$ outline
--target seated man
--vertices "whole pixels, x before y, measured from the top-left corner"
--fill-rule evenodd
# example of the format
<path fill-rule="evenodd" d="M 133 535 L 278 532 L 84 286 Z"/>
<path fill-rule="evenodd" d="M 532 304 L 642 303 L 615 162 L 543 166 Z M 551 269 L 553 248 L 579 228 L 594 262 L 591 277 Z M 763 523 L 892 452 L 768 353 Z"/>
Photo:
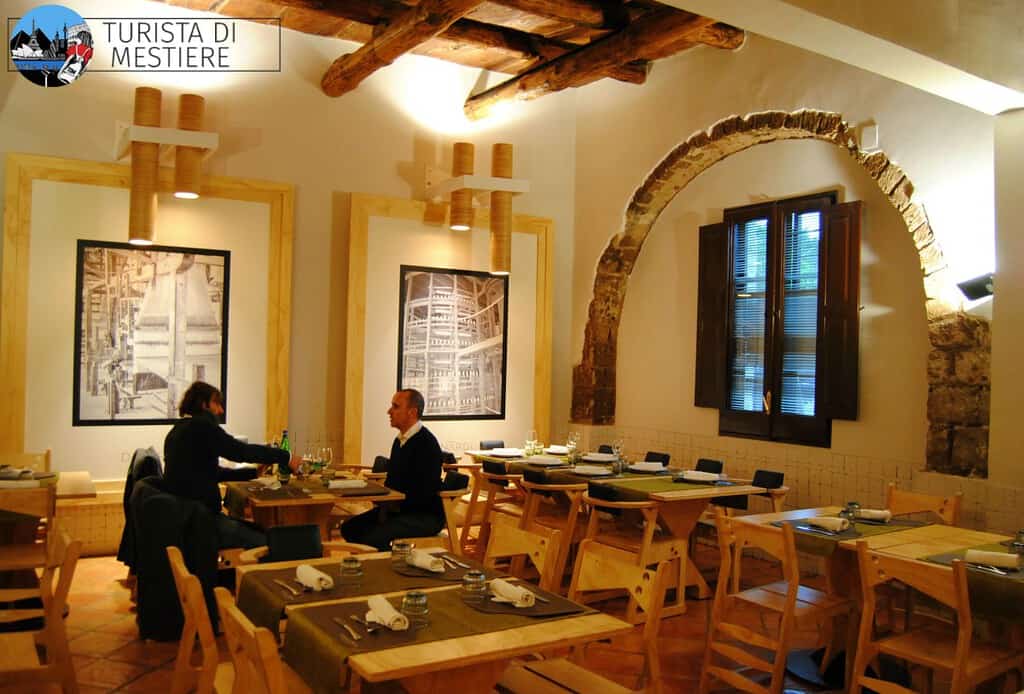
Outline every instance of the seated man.
<path fill-rule="evenodd" d="M 436 438 L 420 421 L 424 406 L 424 398 L 416 389 L 407 389 L 395 392 L 388 412 L 391 426 L 399 430 L 399 434 L 393 442 L 385 482 L 386 486 L 405 495 L 404 501 L 385 504 L 347 520 L 340 527 L 346 541 L 371 545 L 382 551 L 388 550 L 393 539 L 407 537 L 426 537 L 438 534 L 444 525 L 444 509 L 438 493 L 441 487 L 442 452 Z"/>
<path fill-rule="evenodd" d="M 221 513 L 222 501 L 218 485 L 220 470 L 217 457 L 239 462 L 288 465 L 295 471 L 301 463 L 301 458 L 286 451 L 268 446 L 242 443 L 222 429 L 218 420 L 224 413 L 222 395 L 218 389 L 198 380 L 191 385 L 184 395 L 179 407 L 180 420 L 167 435 L 164 446 L 164 490 L 174 495 L 203 502 L 216 517 L 219 548 L 237 547 L 250 548 L 267 544 L 264 534 L 250 525 Z"/>

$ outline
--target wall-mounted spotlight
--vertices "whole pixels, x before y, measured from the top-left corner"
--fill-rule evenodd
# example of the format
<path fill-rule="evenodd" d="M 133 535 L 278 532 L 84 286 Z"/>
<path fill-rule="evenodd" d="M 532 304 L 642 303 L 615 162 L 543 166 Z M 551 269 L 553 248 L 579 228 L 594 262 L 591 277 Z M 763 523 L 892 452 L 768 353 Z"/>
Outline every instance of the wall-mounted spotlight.
<path fill-rule="evenodd" d="M 994 294 L 994 273 L 987 273 L 959 283 L 957 285 L 966 298 L 972 301 L 979 300 Z"/>

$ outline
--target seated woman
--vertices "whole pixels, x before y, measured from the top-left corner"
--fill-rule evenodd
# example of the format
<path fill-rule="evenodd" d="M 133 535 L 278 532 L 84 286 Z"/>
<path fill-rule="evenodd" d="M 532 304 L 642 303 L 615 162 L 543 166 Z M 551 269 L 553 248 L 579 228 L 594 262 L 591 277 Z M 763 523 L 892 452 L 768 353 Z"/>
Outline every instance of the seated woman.
<path fill-rule="evenodd" d="M 167 435 L 164 445 L 164 490 L 170 493 L 202 502 L 216 515 L 219 548 L 237 547 L 250 548 L 266 544 L 265 534 L 250 525 L 221 513 L 222 501 L 218 485 L 219 457 L 238 462 L 287 465 L 296 471 L 301 463 L 301 457 L 278 448 L 241 442 L 222 429 L 217 418 L 224 415 L 223 399 L 219 389 L 198 380 L 185 393 L 179 406 L 179 413 L 182 418 Z"/>

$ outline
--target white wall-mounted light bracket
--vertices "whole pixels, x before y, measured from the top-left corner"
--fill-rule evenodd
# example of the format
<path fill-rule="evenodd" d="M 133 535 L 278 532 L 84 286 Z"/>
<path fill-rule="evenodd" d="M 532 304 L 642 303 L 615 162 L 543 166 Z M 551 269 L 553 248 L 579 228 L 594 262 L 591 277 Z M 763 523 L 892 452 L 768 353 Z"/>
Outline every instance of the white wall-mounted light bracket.
<path fill-rule="evenodd" d="M 530 185 L 528 180 L 477 175 L 465 175 L 453 177 L 443 170 L 431 165 L 427 165 L 425 175 L 425 196 L 427 200 L 436 202 L 447 198 L 452 191 L 467 188 L 474 190 L 474 198 L 495 191 L 505 191 L 516 195 L 529 192 Z"/>
<path fill-rule="evenodd" d="M 181 129 L 143 126 L 117 121 L 115 125 L 114 154 L 115 162 L 131 155 L 131 142 L 148 142 L 160 144 L 160 160 L 165 163 L 173 163 L 175 146 L 195 147 L 204 150 L 204 159 L 210 156 L 219 146 L 219 135 L 213 132 L 185 130 Z"/>

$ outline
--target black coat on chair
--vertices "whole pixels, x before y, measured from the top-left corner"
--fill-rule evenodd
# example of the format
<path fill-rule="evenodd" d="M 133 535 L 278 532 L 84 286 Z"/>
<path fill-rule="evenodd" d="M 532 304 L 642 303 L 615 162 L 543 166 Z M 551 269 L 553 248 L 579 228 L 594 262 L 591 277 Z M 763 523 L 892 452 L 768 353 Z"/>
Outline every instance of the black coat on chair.
<path fill-rule="evenodd" d="M 200 580 L 213 628 L 217 629 L 218 617 L 212 589 L 216 586 L 218 555 L 216 521 L 209 509 L 201 502 L 176 496 L 163 491 L 160 478 L 152 477 L 136 481 L 129 504 L 135 535 L 135 565 L 138 581 L 137 622 L 140 638 L 167 641 L 180 640 L 183 623 L 183 616 L 165 548 L 172 545 L 181 548 L 187 569 Z"/>
<path fill-rule="evenodd" d="M 160 458 L 156 450 L 151 447 L 136 449 L 129 466 L 124 488 L 123 507 L 125 521 L 119 548 L 117 555 L 117 559 L 128 566 L 131 573 L 135 573 L 134 568 L 136 556 L 135 547 L 134 527 L 131 521 L 129 510 L 129 502 L 136 482 L 144 478 L 151 477 L 162 478 L 163 474 Z"/>

